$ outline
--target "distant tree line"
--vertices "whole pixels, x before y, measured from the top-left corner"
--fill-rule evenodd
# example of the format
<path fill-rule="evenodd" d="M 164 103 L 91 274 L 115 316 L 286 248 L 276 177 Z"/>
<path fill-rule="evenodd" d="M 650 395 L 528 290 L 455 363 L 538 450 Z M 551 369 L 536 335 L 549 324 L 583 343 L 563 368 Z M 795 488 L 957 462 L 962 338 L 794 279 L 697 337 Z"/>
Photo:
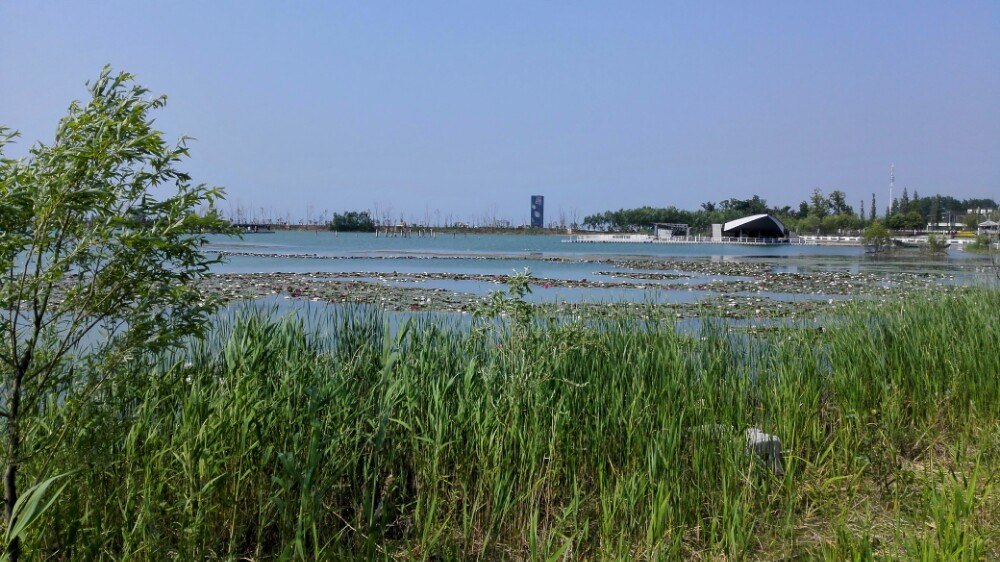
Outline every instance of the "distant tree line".
<path fill-rule="evenodd" d="M 611 210 L 584 217 L 583 224 L 587 229 L 604 231 L 637 232 L 651 228 L 653 223 L 681 223 L 690 225 L 693 230 L 707 232 L 711 224 L 722 223 L 749 215 L 768 213 L 778 217 L 790 229 L 797 232 L 828 234 L 860 232 L 879 218 L 876 199 L 874 193 L 866 209 L 865 201 L 861 201 L 857 210 L 847 202 L 845 193 L 837 189 L 825 195 L 821 189 L 815 189 L 808 200 L 803 201 L 795 208 L 788 206 L 771 206 L 758 195 L 745 199 L 732 198 L 719 202 L 705 202 L 696 210 L 686 210 L 671 206 Z M 949 222 L 943 217 L 950 216 L 956 223 L 960 222 L 971 228 L 986 218 L 976 212 L 966 214 L 969 209 L 997 209 L 997 203 L 991 199 L 976 198 L 962 199 L 939 195 L 921 198 L 916 192 L 911 199 L 905 188 L 903 194 L 884 210 L 881 217 L 888 228 L 894 230 L 922 230 L 929 223 Z"/>
<path fill-rule="evenodd" d="M 328 224 L 328 229 L 341 232 L 374 232 L 376 229 L 376 224 L 369 211 L 347 211 L 343 213 L 334 213 L 332 219 Z"/>
<path fill-rule="evenodd" d="M 987 217 L 975 211 L 981 209 L 997 209 L 997 204 L 993 199 L 983 198 L 957 199 L 953 197 L 938 195 L 922 197 L 915 191 L 912 198 L 908 195 L 908 190 L 904 188 L 902 195 L 893 201 L 886 223 L 890 229 L 915 229 L 924 228 L 927 223 L 962 223 L 968 228 L 974 228 Z"/>
<path fill-rule="evenodd" d="M 585 216 L 583 222 L 584 226 L 593 230 L 616 231 L 638 231 L 649 227 L 654 223 L 685 223 L 697 230 L 708 229 L 712 223 L 724 222 L 747 215 L 773 212 L 767 206 L 766 201 L 755 195 L 747 200 L 730 199 L 717 203 L 712 202 L 702 203 L 701 209 L 692 211 L 680 209 L 673 206 L 662 208 L 646 206 L 634 209 L 623 209 Z"/>

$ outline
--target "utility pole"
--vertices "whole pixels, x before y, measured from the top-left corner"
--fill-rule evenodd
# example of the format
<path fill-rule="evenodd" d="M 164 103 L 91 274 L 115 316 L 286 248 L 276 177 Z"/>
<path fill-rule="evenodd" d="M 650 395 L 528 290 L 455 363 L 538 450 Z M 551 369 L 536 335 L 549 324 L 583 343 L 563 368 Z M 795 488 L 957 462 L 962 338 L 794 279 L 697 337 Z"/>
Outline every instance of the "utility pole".
<path fill-rule="evenodd" d="M 893 200 L 894 180 L 894 164 L 890 164 L 890 169 L 889 195 L 889 214 L 892 214 L 894 204 Z"/>

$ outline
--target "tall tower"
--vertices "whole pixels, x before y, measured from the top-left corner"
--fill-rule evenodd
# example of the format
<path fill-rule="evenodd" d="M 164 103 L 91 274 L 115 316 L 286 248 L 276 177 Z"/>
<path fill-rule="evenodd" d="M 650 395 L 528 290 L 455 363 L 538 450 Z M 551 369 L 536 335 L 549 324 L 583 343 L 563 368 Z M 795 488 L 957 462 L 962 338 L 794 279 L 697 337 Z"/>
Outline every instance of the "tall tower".
<path fill-rule="evenodd" d="M 890 214 L 892 213 L 894 204 L 893 196 L 894 184 L 894 164 L 890 164 L 890 169 L 889 195 L 889 206 Z"/>
<path fill-rule="evenodd" d="M 536 228 L 542 228 L 544 225 L 544 197 L 541 195 L 533 195 L 531 198 L 531 227 Z"/>

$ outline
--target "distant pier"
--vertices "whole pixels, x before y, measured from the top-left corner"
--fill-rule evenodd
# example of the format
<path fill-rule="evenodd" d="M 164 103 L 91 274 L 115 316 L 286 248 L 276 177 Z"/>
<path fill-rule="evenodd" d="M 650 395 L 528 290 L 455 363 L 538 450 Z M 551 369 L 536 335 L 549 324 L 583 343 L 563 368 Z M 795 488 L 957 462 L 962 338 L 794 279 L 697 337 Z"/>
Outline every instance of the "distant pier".
<path fill-rule="evenodd" d="M 231 223 L 231 226 L 244 233 L 270 234 L 274 232 L 270 225 L 258 223 Z"/>
<path fill-rule="evenodd" d="M 422 228 L 416 228 L 405 225 L 398 225 L 390 227 L 379 227 L 375 229 L 375 237 L 398 238 L 408 238 L 412 237 L 423 238 L 437 238 L 437 232 L 432 229 Z"/>
<path fill-rule="evenodd" d="M 830 235 L 804 235 L 797 238 L 797 244 L 804 245 L 827 246 L 863 246 L 862 236 Z M 919 246 L 928 244 L 928 236 L 893 236 L 892 240 L 901 244 Z M 960 246 L 974 243 L 976 239 L 966 238 L 951 237 L 951 238 L 944 239 L 944 243 Z"/>
<path fill-rule="evenodd" d="M 650 234 L 581 234 L 562 240 L 563 243 L 636 243 L 659 244 L 716 244 L 750 246 L 801 245 L 812 246 L 855 246 L 860 247 L 864 245 L 860 236 L 820 235 L 794 236 L 787 238 L 723 237 L 703 236 L 699 235 L 658 237 Z M 928 244 L 927 237 L 892 237 L 893 241 L 908 247 L 916 247 Z M 943 242 L 957 246 L 974 243 L 975 239 L 963 238 L 949 238 Z"/>
<path fill-rule="evenodd" d="M 637 243 L 660 244 L 719 244 L 753 246 L 786 245 L 792 243 L 788 238 L 722 237 L 702 236 L 698 235 L 661 237 L 643 234 L 587 234 L 585 235 L 577 235 L 561 241 L 565 243 Z"/>

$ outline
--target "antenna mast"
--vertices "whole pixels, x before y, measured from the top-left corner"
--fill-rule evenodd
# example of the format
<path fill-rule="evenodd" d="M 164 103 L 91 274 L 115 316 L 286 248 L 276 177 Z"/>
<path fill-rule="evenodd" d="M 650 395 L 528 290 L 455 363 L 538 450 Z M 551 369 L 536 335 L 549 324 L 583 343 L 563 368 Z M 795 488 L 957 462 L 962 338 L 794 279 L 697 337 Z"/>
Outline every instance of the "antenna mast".
<path fill-rule="evenodd" d="M 891 215 L 893 210 L 894 204 L 893 196 L 894 182 L 894 164 L 890 164 L 890 172 L 889 195 L 889 207 L 890 213 Z"/>

